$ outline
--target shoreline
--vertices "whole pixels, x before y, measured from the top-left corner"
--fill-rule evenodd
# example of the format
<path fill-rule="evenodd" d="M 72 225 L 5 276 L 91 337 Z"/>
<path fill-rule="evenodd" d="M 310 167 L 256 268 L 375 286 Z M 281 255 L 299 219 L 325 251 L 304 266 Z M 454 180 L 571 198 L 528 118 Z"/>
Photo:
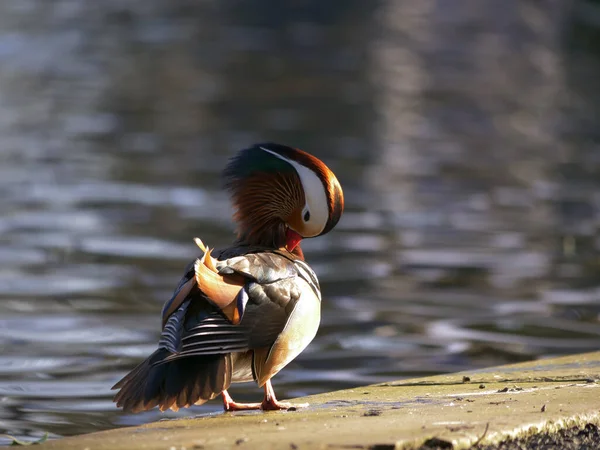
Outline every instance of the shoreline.
<path fill-rule="evenodd" d="M 293 403 L 310 403 L 309 407 L 294 411 L 225 413 L 199 417 L 164 420 L 140 426 L 121 428 L 48 441 L 35 447 L 42 449 L 86 450 L 121 449 L 201 450 L 229 448 L 252 449 L 333 449 L 365 448 L 408 449 L 439 441 L 440 445 L 451 444 L 453 449 L 464 449 L 475 445 L 491 445 L 508 438 L 522 438 L 538 433 L 553 433 L 567 428 L 582 427 L 589 423 L 600 424 L 600 352 L 595 352 L 463 372 L 384 383 L 293 399 Z"/>

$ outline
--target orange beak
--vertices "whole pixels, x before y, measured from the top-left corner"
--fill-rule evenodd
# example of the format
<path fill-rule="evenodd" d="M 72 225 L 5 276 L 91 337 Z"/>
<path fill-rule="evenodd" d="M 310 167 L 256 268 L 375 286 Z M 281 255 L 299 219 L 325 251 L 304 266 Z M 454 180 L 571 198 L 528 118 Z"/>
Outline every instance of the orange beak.
<path fill-rule="evenodd" d="M 295 231 L 290 228 L 287 228 L 286 233 L 286 247 L 289 252 L 293 252 L 294 250 L 298 245 L 302 239 L 302 236 Z"/>

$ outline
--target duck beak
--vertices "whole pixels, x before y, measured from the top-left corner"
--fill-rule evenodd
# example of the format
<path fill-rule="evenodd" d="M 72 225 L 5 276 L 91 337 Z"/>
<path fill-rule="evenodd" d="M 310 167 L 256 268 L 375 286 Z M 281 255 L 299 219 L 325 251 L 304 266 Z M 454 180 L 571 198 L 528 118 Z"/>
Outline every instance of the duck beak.
<path fill-rule="evenodd" d="M 289 252 L 293 252 L 294 250 L 298 245 L 302 239 L 302 236 L 298 233 L 290 228 L 286 228 L 286 248 Z"/>

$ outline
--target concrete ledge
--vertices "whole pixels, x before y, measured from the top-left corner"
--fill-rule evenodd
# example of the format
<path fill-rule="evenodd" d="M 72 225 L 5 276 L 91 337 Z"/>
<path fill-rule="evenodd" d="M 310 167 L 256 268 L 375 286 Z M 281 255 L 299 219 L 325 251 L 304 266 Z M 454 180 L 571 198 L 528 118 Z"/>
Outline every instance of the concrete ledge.
<path fill-rule="evenodd" d="M 453 444 L 455 448 L 467 448 L 475 443 L 487 444 L 497 442 L 504 438 L 538 432 L 552 432 L 558 429 L 588 423 L 600 423 L 600 352 L 590 353 L 461 373 L 393 382 L 305 397 L 295 401 L 311 403 L 309 408 L 291 412 L 253 412 L 221 414 L 196 418 L 162 421 L 138 427 L 125 428 L 66 438 L 41 444 L 40 449 L 112 449 L 132 449 L 191 450 L 232 448 L 241 449 L 353 449 L 369 448 L 390 449 L 415 448 L 434 437 Z"/>

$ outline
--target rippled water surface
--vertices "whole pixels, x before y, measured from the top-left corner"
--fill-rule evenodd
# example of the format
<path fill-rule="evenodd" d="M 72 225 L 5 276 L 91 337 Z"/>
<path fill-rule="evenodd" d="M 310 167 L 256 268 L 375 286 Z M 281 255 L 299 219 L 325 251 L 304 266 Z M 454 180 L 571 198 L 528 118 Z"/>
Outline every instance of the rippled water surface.
<path fill-rule="evenodd" d="M 303 243 L 304 253 L 321 280 L 324 312 L 320 332 L 308 349 L 273 380 L 281 399 L 412 376 L 456 371 L 547 356 L 597 350 L 600 342 L 600 162 L 596 124 L 588 122 L 600 103 L 596 84 L 580 81 L 600 74 L 588 49 L 568 50 L 528 22 L 532 13 L 550 29 L 552 17 L 540 10 L 488 12 L 448 15 L 440 2 L 383 1 L 367 7 L 359 1 L 326 7 L 315 1 L 290 12 L 263 1 L 256 12 L 235 1 L 226 10 L 208 2 L 132 2 L 127 8 L 105 3 L 64 2 L 49 12 L 41 1 L 3 2 L 0 11 L 0 53 L 0 431 L 27 438 L 68 435 L 186 415 L 220 411 L 220 401 L 176 413 L 122 414 L 111 404 L 110 386 L 154 349 L 160 332 L 159 314 L 187 263 L 198 254 L 192 238 L 199 235 L 208 246 L 227 246 L 232 240 L 231 209 L 218 181 L 221 168 L 236 150 L 255 141 L 276 140 L 301 147 L 321 157 L 337 173 L 346 193 L 346 214 L 332 234 Z M 244 383 L 231 389 L 236 400 L 258 400 L 263 393 L 256 386 Z M 518 53 L 502 38 L 509 28 L 530 53 Z M 496 41 L 481 29 L 496 32 Z M 564 94 L 580 102 L 564 102 Z"/>

